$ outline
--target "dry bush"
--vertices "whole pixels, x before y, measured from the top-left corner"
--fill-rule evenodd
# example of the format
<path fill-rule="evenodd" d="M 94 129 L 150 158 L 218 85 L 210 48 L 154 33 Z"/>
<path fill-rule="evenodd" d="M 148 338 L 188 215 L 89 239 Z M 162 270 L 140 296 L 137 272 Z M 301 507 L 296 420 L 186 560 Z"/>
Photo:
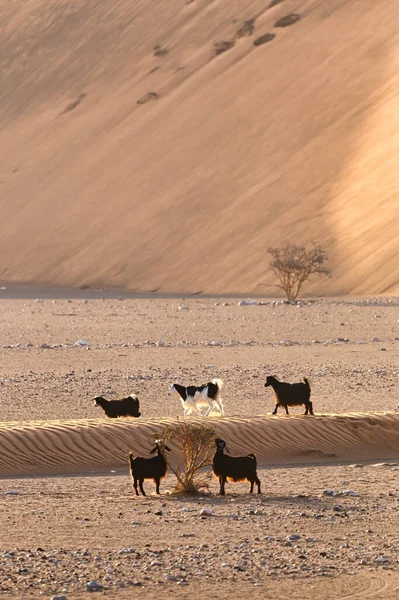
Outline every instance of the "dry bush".
<path fill-rule="evenodd" d="M 234 39 L 229 41 L 223 41 L 215 42 L 214 45 L 214 52 L 215 56 L 219 55 L 227 51 L 233 47 L 235 42 L 234 43 Z"/>
<path fill-rule="evenodd" d="M 210 473 L 198 473 L 200 469 L 211 464 L 214 446 L 215 432 L 213 427 L 178 420 L 177 424 L 173 425 L 164 426 L 154 435 L 155 439 L 161 439 L 166 442 L 174 440 L 179 446 L 181 450 L 183 465 L 183 470 L 178 466 L 172 466 L 168 459 L 168 465 L 177 478 L 177 483 L 175 488 L 175 492 L 179 492 L 192 493 L 204 489 L 209 490 Z"/>
<path fill-rule="evenodd" d="M 331 276 L 331 271 L 323 265 L 327 259 L 326 252 L 320 246 L 314 245 L 309 251 L 305 247 L 287 243 L 281 247 L 269 247 L 268 252 L 272 258 L 270 266 L 281 283 L 276 286 L 283 289 L 289 301 L 296 300 L 304 283 L 313 274 Z"/>
<path fill-rule="evenodd" d="M 153 49 L 154 56 L 160 57 L 158 56 L 164 56 L 168 54 L 168 50 L 159 45 L 155 45 Z"/>

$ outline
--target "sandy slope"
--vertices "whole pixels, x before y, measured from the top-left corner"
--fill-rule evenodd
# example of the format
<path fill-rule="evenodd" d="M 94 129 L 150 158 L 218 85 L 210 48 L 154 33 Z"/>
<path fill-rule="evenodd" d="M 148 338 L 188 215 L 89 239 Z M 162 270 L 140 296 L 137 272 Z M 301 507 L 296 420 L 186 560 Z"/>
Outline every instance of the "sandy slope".
<path fill-rule="evenodd" d="M 283 418 L 267 417 L 211 419 L 217 436 L 225 439 L 232 454 L 244 454 L 255 452 L 260 466 L 302 463 L 333 463 L 344 461 L 397 458 L 399 451 L 399 414 L 380 413 L 382 414 L 332 415 L 309 418 L 302 416 Z M 153 446 L 153 435 L 163 426 L 175 423 L 177 421 L 161 419 L 149 421 L 140 419 L 136 421 L 128 420 L 117 421 L 99 420 L 32 422 L 0 423 L 0 476 L 43 475 L 74 473 L 106 472 L 110 469 L 126 469 L 128 451 L 147 457 Z M 170 460 L 172 464 L 179 463 L 179 448 L 172 442 Z M 209 419 L 203 419 L 204 424 L 210 424 Z"/>
<path fill-rule="evenodd" d="M 399 213 L 395 179 L 398 168 L 398 114 L 399 12 L 390 0 L 353 0 L 285 0 L 269 10 L 262 0 L 161 0 L 155 12 L 149 1 L 61 0 L 50 5 L 44 0 L 0 0 L 2 51 L 0 77 L 0 208 L 4 225 L 0 242 L 0 277 L 4 280 L 39 281 L 73 285 L 112 284 L 143 290 L 233 292 L 264 292 L 273 281 L 266 271 L 265 249 L 284 240 L 323 243 L 330 253 L 334 278 L 310 288 L 325 293 L 393 293 L 399 290 L 397 254 Z M 213 59 L 214 42 L 233 39 L 244 21 L 256 17 L 254 35 L 238 39 L 232 49 Z M 296 12 L 302 18 L 289 28 L 274 28 L 277 18 Z M 253 47 L 254 38 L 271 31 L 277 36 L 262 47 Z M 137 100 L 154 91 L 160 98 L 138 106 Z M 169 51 L 165 56 L 155 57 L 152 50 L 157 43 Z"/>

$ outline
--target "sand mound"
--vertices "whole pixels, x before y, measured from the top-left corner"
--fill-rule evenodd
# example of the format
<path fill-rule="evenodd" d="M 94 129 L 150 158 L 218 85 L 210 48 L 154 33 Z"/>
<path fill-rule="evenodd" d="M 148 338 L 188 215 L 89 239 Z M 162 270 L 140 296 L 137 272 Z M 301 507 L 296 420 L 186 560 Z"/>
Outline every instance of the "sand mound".
<path fill-rule="evenodd" d="M 397 458 L 399 454 L 399 415 L 391 413 L 326 415 L 309 418 L 303 416 L 277 417 L 231 418 L 203 420 L 207 423 L 212 422 L 218 435 L 227 441 L 232 454 L 244 454 L 255 451 L 260 466 L 282 464 L 319 463 Z M 140 420 L 135 421 L 125 420 L 111 421 L 103 420 L 92 420 L 0 423 L 0 476 L 104 472 L 114 469 L 127 468 L 127 455 L 129 451 L 146 456 L 152 447 L 152 434 L 165 424 L 173 424 L 174 419 Z M 171 461 L 178 461 L 177 447 L 172 444 Z"/>
<path fill-rule="evenodd" d="M 78 286 L 109 285 L 168 292 L 275 293 L 266 285 L 275 283 L 265 260 L 266 247 L 286 241 L 322 243 L 330 253 L 333 278 L 306 288 L 326 294 L 349 293 L 399 293 L 397 262 L 399 215 L 396 174 L 399 169 L 398 85 L 399 11 L 393 1 L 292 0 L 271 6 L 262 0 L 172 2 L 160 0 L 155 11 L 151 1 L 80 0 L 1 2 L 0 13 L 3 31 L 0 77 L 0 119 L 2 142 L 0 151 L 1 213 L 4 226 L 0 241 L 0 279 Z M 268 41 L 256 47 L 254 40 Z"/>

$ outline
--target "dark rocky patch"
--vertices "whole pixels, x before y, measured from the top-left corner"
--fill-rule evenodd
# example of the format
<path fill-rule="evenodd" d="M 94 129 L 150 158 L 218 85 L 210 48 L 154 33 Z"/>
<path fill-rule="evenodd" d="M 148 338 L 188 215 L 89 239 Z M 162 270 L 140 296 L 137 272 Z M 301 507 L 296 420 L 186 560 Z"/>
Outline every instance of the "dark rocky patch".
<path fill-rule="evenodd" d="M 84 93 L 82 93 L 72 102 L 68 105 L 66 107 L 61 114 L 64 114 L 71 111 L 79 105 L 86 96 L 86 94 Z"/>
<path fill-rule="evenodd" d="M 137 99 L 137 104 L 141 105 L 144 104 L 150 100 L 157 99 L 159 98 L 159 95 L 155 92 L 149 92 L 144 96 L 138 100 Z"/>
<path fill-rule="evenodd" d="M 293 14 L 288 15 L 281 18 L 276 22 L 274 26 L 277 27 L 286 27 L 291 25 L 295 23 L 300 19 L 300 15 L 298 14 L 293 13 Z"/>
<path fill-rule="evenodd" d="M 266 33 L 254 40 L 253 45 L 255 46 L 259 46 L 268 42 L 274 39 L 275 38 L 275 34 L 271 33 Z"/>

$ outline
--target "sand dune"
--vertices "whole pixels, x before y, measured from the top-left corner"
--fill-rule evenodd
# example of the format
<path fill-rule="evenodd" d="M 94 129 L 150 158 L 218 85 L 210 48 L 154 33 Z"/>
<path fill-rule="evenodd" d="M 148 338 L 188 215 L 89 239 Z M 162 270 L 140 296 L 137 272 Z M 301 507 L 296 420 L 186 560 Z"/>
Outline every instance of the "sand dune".
<path fill-rule="evenodd" d="M 3 32 L 0 78 L 0 155 L 1 211 L 4 225 L 0 242 L 0 279 L 78 286 L 110 285 L 139 290 L 190 292 L 275 293 L 271 273 L 267 271 L 266 248 L 286 240 L 306 243 L 314 240 L 324 245 L 330 254 L 333 279 L 313 283 L 307 290 L 324 294 L 367 293 L 398 293 L 399 209 L 396 180 L 398 169 L 399 12 L 390 0 L 328 0 L 285 0 L 272 7 L 261 0 L 230 0 L 158 1 L 156 11 L 149 1 L 61 0 L 50 5 L 46 0 L 0 1 Z M 277 20 L 294 12 L 301 18 L 289 27 L 275 27 Z M 256 19 L 253 35 L 237 37 L 238 30 L 250 19 Z M 235 41 L 233 48 L 215 57 L 215 42 Z M 269 42 L 255 48 L 252 41 L 268 32 L 276 36 Z M 144 104 L 136 103 L 150 93 L 159 95 Z M 154 47 L 168 50 L 161 57 Z"/>
<path fill-rule="evenodd" d="M 278 418 L 270 417 L 210 419 L 218 435 L 227 441 L 232 454 L 244 454 L 255 451 L 260 466 L 309 463 L 331 463 L 343 461 L 370 460 L 397 458 L 399 450 L 399 415 L 394 413 L 345 414 L 309 417 L 295 416 Z M 101 419 L 89 420 L 18 422 L 0 424 L 0 476 L 104 472 L 114 469 L 127 468 L 127 452 L 132 451 L 145 456 L 152 447 L 153 435 L 162 425 L 175 423 L 175 419 L 129 420 L 110 421 Z M 171 462 L 180 461 L 177 447 L 172 443 Z"/>

